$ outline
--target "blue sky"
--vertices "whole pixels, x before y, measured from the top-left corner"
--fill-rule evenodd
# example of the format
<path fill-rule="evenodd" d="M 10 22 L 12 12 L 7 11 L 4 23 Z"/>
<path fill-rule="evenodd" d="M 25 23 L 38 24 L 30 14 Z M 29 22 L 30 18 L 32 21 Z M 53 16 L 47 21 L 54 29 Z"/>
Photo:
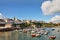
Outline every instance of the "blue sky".
<path fill-rule="evenodd" d="M 7 17 L 7 18 L 13 18 L 15 16 L 16 18 L 18 18 L 22 20 L 24 19 L 24 20 L 43 20 L 46 21 L 46 22 L 49 21 L 51 17 L 53 17 L 54 15 L 51 15 L 51 16 L 47 16 L 43 14 L 42 10 L 41 9 L 40 7 L 41 7 L 42 2 L 44 2 L 45 0 L 0 0 L 0 13 L 2 13 L 5 17 Z M 55 15 L 56 15 L 56 14 Z"/>

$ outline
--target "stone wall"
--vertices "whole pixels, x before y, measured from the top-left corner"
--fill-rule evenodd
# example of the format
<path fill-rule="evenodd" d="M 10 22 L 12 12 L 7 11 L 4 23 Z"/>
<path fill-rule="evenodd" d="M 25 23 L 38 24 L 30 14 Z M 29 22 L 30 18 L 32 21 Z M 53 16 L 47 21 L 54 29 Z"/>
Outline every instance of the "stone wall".
<path fill-rule="evenodd" d="M 12 26 L 13 25 L 8 23 L 6 24 L 5 25 L 6 28 L 11 28 Z"/>

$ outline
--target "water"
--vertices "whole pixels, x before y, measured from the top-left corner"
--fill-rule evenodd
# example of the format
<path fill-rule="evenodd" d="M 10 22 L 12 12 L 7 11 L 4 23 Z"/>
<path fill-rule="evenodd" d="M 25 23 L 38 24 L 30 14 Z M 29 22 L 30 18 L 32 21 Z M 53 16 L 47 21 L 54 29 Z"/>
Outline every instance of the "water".
<path fill-rule="evenodd" d="M 53 39 L 49 39 L 48 36 L 53 35 L 57 36 L 55 37 L 57 38 L 53 40 L 60 40 L 60 32 L 57 32 L 57 30 L 60 30 L 60 28 L 55 28 L 54 32 L 53 30 L 52 32 L 51 28 L 47 28 L 45 29 L 50 31 L 51 32 L 47 35 L 43 35 L 40 37 L 31 37 L 31 34 L 29 33 L 25 33 L 17 31 L 13 31 L 5 32 L 0 32 L 0 40 L 51 40 Z"/>

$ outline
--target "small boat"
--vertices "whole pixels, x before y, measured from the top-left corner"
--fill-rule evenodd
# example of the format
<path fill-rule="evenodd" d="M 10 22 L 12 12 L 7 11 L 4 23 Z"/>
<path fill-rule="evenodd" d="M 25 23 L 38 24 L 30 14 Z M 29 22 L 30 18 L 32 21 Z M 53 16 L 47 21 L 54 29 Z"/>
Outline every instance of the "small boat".
<path fill-rule="evenodd" d="M 40 35 L 41 34 L 36 34 L 36 37 L 39 37 Z"/>
<path fill-rule="evenodd" d="M 39 37 L 41 35 L 39 34 L 32 34 L 32 37 Z"/>
<path fill-rule="evenodd" d="M 32 34 L 32 37 L 36 37 L 36 34 Z"/>
<path fill-rule="evenodd" d="M 20 30 L 21 33 L 23 30 Z"/>
<path fill-rule="evenodd" d="M 59 32 L 59 30 L 56 31 Z"/>
<path fill-rule="evenodd" d="M 40 30 L 39 32 L 36 33 L 41 34 Z"/>
<path fill-rule="evenodd" d="M 31 33 L 34 33 L 36 31 L 31 31 Z"/>
<path fill-rule="evenodd" d="M 42 34 L 43 35 L 45 31 L 44 30 L 40 30 L 40 34 Z"/>
<path fill-rule="evenodd" d="M 56 29 L 52 28 L 52 32 L 53 31 Z"/>
<path fill-rule="evenodd" d="M 25 29 L 22 31 L 25 33 L 27 33 L 27 30 Z"/>
<path fill-rule="evenodd" d="M 54 39 L 57 37 L 55 36 L 49 36 L 49 38 Z"/>
<path fill-rule="evenodd" d="M 47 35 L 48 33 L 48 31 L 47 31 L 43 34 Z"/>

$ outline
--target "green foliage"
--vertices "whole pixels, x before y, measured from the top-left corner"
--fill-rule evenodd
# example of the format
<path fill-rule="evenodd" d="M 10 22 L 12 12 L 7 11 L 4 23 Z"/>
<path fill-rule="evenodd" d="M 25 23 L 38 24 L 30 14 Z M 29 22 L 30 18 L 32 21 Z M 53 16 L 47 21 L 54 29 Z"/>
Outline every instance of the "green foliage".
<path fill-rule="evenodd" d="M 42 26 L 42 23 L 36 22 L 32 22 L 32 24 L 36 25 L 37 28 Z"/>
<path fill-rule="evenodd" d="M 23 23 L 21 24 L 20 25 L 20 26 L 22 29 L 26 27 L 26 25 L 27 24 Z"/>
<path fill-rule="evenodd" d="M 39 27 L 51 27 L 60 26 L 60 22 L 59 24 L 51 23 L 53 22 L 48 23 L 44 23 L 36 22 L 31 22 L 30 20 L 30 23 L 26 23 L 28 22 L 20 24 L 21 29 L 22 28 L 31 27 L 33 25 L 34 25 L 38 28 Z"/>

